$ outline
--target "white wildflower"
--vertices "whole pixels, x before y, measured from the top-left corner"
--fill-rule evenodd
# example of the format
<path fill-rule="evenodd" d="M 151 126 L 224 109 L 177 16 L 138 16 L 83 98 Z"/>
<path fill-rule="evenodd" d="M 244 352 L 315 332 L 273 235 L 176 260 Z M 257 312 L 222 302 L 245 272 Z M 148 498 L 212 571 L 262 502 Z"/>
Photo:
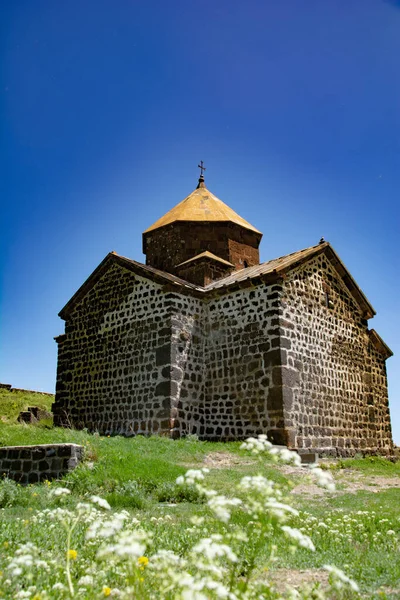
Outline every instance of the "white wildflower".
<path fill-rule="evenodd" d="M 270 454 L 285 463 L 292 464 L 296 466 L 301 466 L 301 459 L 298 453 L 290 450 L 286 448 L 282 448 L 272 447 L 269 451 Z"/>
<path fill-rule="evenodd" d="M 20 590 L 15 594 L 14 598 L 19 600 L 20 599 L 31 598 L 32 595 L 30 591 L 24 590 Z"/>
<path fill-rule="evenodd" d="M 190 521 L 193 525 L 198 526 L 202 525 L 204 521 L 204 517 L 200 517 L 200 516 L 195 515 L 190 518 Z"/>
<path fill-rule="evenodd" d="M 52 590 L 57 591 L 57 590 L 61 591 L 65 591 L 67 590 L 66 586 L 62 583 L 61 582 L 57 582 L 52 586 Z"/>
<path fill-rule="evenodd" d="M 163 570 L 170 567 L 172 573 L 177 568 L 183 568 L 185 564 L 184 559 L 177 555 L 173 551 L 161 549 L 155 554 L 150 557 L 149 564 L 149 568 L 152 570 Z"/>
<path fill-rule="evenodd" d="M 272 448 L 272 444 L 267 439 L 266 434 L 260 434 L 257 438 L 251 437 L 247 439 L 239 448 L 250 451 L 253 454 L 260 454 L 268 451 Z"/>
<path fill-rule="evenodd" d="M 307 535 L 303 534 L 300 530 L 286 526 L 282 526 L 282 530 L 284 531 L 286 535 L 297 542 L 299 546 L 303 547 L 312 551 L 315 551 L 315 547 L 311 539 Z"/>
<path fill-rule="evenodd" d="M 246 476 L 241 479 L 239 486 L 240 489 L 244 491 L 250 491 L 248 492 L 256 491 L 265 495 L 270 495 L 274 492 L 273 487 L 274 489 L 275 484 L 261 475 L 255 476 Z"/>
<path fill-rule="evenodd" d="M 79 513 L 88 513 L 93 511 L 94 509 L 94 508 L 91 504 L 87 503 L 83 503 L 79 502 L 76 506 L 76 510 L 77 509 Z"/>
<path fill-rule="evenodd" d="M 326 471 L 324 471 L 320 468 L 312 464 L 310 467 L 312 473 L 315 477 L 317 481 L 317 485 L 330 491 L 335 491 L 336 488 L 332 474 Z"/>
<path fill-rule="evenodd" d="M 55 488 L 50 491 L 50 495 L 57 497 L 59 497 L 65 495 L 69 495 L 71 492 L 68 488 L 58 487 L 56 488 Z"/>
<path fill-rule="evenodd" d="M 89 575 L 84 575 L 86 576 L 81 577 L 78 582 L 78 585 L 83 587 L 88 586 L 92 586 L 94 582 L 94 581 L 93 577 Z"/>
<path fill-rule="evenodd" d="M 96 504 L 102 508 L 103 508 L 110 511 L 111 507 L 107 501 L 99 496 L 94 495 L 89 499 L 95 504 Z"/>
<path fill-rule="evenodd" d="M 104 547 L 99 550 L 97 555 L 100 559 L 114 554 L 120 557 L 128 557 L 136 559 L 143 555 L 144 555 L 149 536 L 146 532 L 140 530 L 133 532 L 123 532 L 115 543 Z"/>
<path fill-rule="evenodd" d="M 233 498 L 229 499 L 224 496 L 220 495 L 214 495 L 209 499 L 207 503 L 209 507 L 213 512 L 217 519 L 225 523 L 229 521 L 231 515 L 231 511 L 228 508 L 238 506 L 243 502 L 237 498 Z"/>
<path fill-rule="evenodd" d="M 189 469 L 184 475 L 177 478 L 176 483 L 179 485 L 187 484 L 188 485 L 194 485 L 196 482 L 204 480 L 204 473 L 208 473 L 210 470 L 205 468 L 200 470 L 196 469 Z"/>
<path fill-rule="evenodd" d="M 338 588 L 343 587 L 342 583 L 348 585 L 353 591 L 357 592 L 359 591 L 359 587 L 356 582 L 355 582 L 347 576 L 346 576 L 344 572 L 338 568 L 334 566 L 328 565 L 324 565 L 323 568 L 332 574 L 334 580 Z"/>
<path fill-rule="evenodd" d="M 269 498 L 265 504 L 265 508 L 269 510 L 273 515 L 280 519 L 284 519 L 288 513 L 298 517 L 299 512 L 291 506 L 278 501 L 274 498 Z"/>
<path fill-rule="evenodd" d="M 224 557 L 228 560 L 232 562 L 237 562 L 238 559 L 236 555 L 228 545 L 220 543 L 221 536 L 214 535 L 209 538 L 205 538 L 199 541 L 199 543 L 194 546 L 192 550 L 193 554 L 199 554 L 203 556 L 210 561 L 212 561 L 218 557 Z"/>

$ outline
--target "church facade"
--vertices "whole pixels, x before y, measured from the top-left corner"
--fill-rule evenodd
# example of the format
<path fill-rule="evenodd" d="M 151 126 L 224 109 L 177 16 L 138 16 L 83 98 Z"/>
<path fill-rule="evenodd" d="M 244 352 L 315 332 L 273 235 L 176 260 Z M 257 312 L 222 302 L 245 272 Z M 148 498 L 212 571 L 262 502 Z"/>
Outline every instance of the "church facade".
<path fill-rule="evenodd" d="M 178 438 L 192 433 L 209 440 L 235 440 L 265 432 L 272 441 L 302 452 L 314 452 L 349 457 L 357 452 L 389 454 L 393 449 L 387 389 L 386 360 L 392 353 L 377 333 L 367 326 L 375 311 L 330 244 L 323 240 L 315 246 L 260 264 L 259 249 L 262 234 L 209 191 L 201 175 L 197 189 L 142 234 L 146 265 L 110 252 L 61 311 L 59 316 L 65 320 L 65 333 L 57 337 L 58 355 L 56 398 L 53 407 L 55 425 L 84 427 L 102 434 L 141 435 L 158 434 Z"/>

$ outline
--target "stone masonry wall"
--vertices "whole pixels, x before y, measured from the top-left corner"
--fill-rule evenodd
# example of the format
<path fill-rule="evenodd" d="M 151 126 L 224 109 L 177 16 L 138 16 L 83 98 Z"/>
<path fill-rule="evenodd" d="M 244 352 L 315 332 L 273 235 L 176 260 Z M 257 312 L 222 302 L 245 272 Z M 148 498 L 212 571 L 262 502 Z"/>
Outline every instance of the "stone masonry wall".
<path fill-rule="evenodd" d="M 206 373 L 205 364 L 205 353 L 207 330 L 207 305 L 202 300 L 176 294 L 174 299 L 172 319 L 171 376 L 172 381 L 171 412 L 172 437 L 178 437 L 188 434 L 195 434 L 200 435 L 204 428 L 205 418 L 204 393 Z"/>
<path fill-rule="evenodd" d="M 330 454 L 351 455 L 358 451 L 386 453 L 392 449 L 384 356 L 372 344 L 363 315 L 325 255 L 320 255 L 273 284 L 261 283 L 219 295 L 199 297 L 185 294 L 171 284 L 161 285 L 114 264 L 73 309 L 67 319 L 65 336 L 60 336 L 56 399 L 53 409 L 55 424 L 87 428 L 104 434 L 147 435 L 154 433 L 176 437 L 192 433 L 209 440 L 239 439 L 266 432 L 272 440 L 306 452 L 310 449 Z"/>
<path fill-rule="evenodd" d="M 182 266 L 176 269 L 176 274 L 181 278 L 198 286 L 204 287 L 213 282 L 229 275 L 234 269 L 230 266 L 221 264 L 208 259 L 198 260 Z"/>
<path fill-rule="evenodd" d="M 260 433 L 268 433 L 271 439 L 278 443 L 282 443 L 284 434 L 283 427 L 282 392 L 280 384 L 281 354 L 279 347 L 279 335 L 277 309 L 277 286 L 261 284 L 257 287 L 234 291 L 229 294 L 210 300 L 207 305 L 208 315 L 207 335 L 205 349 L 206 366 L 204 416 L 200 423 L 199 435 L 207 439 L 240 439 Z"/>
<path fill-rule="evenodd" d="M 392 448 L 388 403 L 385 358 L 372 346 L 365 321 L 358 306 L 329 261 L 322 254 L 290 273 L 284 282 L 281 296 L 282 312 L 280 325 L 281 345 L 287 351 L 287 363 L 282 370 L 284 395 L 285 421 L 290 446 L 302 449 L 314 449 L 318 452 L 348 456 L 357 452 L 390 453 Z"/>
<path fill-rule="evenodd" d="M 74 444 L 54 444 L 52 445 L 18 446 L 0 447 L 0 475 L 5 476 L 22 484 L 35 483 L 46 480 L 58 479 L 75 468 L 83 457 L 84 447 Z"/>
<path fill-rule="evenodd" d="M 209 251 L 217 256 L 234 264 L 236 269 L 244 268 L 244 260 L 248 266 L 259 264 L 259 252 L 258 248 L 261 235 L 231 223 L 194 223 L 176 222 L 144 235 L 144 251 L 146 255 L 146 264 L 150 265 L 168 273 L 175 273 L 178 265 L 204 251 Z"/>
<path fill-rule="evenodd" d="M 55 404 L 53 410 L 56 425 L 83 427 L 105 434 L 119 433 L 123 435 L 161 433 L 170 434 L 170 376 L 171 334 L 170 301 L 160 285 L 132 273 L 117 265 L 113 265 L 74 309 L 66 323 L 66 337 L 59 344 L 59 356 Z"/>

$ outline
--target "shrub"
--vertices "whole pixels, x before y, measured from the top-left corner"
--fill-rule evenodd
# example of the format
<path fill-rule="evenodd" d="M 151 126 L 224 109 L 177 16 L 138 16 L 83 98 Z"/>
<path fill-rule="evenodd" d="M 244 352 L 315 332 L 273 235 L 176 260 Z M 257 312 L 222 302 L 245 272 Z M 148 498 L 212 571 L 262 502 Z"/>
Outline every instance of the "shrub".
<path fill-rule="evenodd" d="M 125 508 L 144 509 L 151 501 L 151 497 L 140 487 L 136 481 L 128 481 L 114 488 L 116 489 L 105 497 L 113 508 Z"/>
<path fill-rule="evenodd" d="M 180 503 L 184 502 L 195 503 L 199 503 L 204 502 L 204 497 L 195 487 L 186 485 L 178 485 L 175 483 L 164 483 L 157 487 L 155 491 L 155 495 L 158 502 Z"/>

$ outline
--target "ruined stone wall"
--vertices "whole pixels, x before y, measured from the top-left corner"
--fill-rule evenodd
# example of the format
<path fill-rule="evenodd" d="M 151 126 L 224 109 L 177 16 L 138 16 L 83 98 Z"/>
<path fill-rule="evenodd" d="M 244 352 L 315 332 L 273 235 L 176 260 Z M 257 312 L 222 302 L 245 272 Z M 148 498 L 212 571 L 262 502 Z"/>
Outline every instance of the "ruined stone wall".
<path fill-rule="evenodd" d="M 206 363 L 204 400 L 204 410 L 198 432 L 200 437 L 208 439 L 242 439 L 250 435 L 268 432 L 271 438 L 278 443 L 284 441 L 281 378 L 281 352 L 279 346 L 279 327 L 277 293 L 279 286 L 262 284 L 257 287 L 238 290 L 211 300 L 207 303 L 208 319 L 204 350 Z"/>
<path fill-rule="evenodd" d="M 179 264 L 205 251 L 211 252 L 217 256 L 234 264 L 237 270 L 243 268 L 245 259 L 248 266 L 259 264 L 259 252 L 258 248 L 261 235 L 231 223 L 211 223 L 177 222 L 150 232 L 144 235 L 144 251 L 146 255 L 146 264 L 173 274 Z"/>
<path fill-rule="evenodd" d="M 66 335 L 60 343 L 55 404 L 53 408 L 56 425 L 73 425 L 106 434 L 118 433 L 126 435 L 134 434 L 169 433 L 170 425 L 170 393 L 171 331 L 170 302 L 161 285 L 135 275 L 119 266 L 113 265 L 74 309 L 66 323 Z"/>
<path fill-rule="evenodd" d="M 372 452 L 389 452 L 391 448 L 391 438 L 386 379 L 385 359 L 371 344 L 367 331 L 367 326 L 360 309 L 333 267 L 323 254 L 288 274 L 284 282 L 281 296 L 282 310 L 280 333 L 281 345 L 287 351 L 287 364 L 282 368 L 283 386 L 286 391 L 285 412 L 285 422 L 290 446 L 301 449 L 312 448 L 320 452 L 345 456 L 352 455 L 357 451 Z"/>
<path fill-rule="evenodd" d="M 83 446 L 72 444 L 47 444 L 45 445 L 15 446 L 5 446 L 0 448 L 0 476 L 5 476 L 22 484 L 35 483 L 46 480 L 58 479 L 74 469 L 82 459 L 84 450 Z"/>

